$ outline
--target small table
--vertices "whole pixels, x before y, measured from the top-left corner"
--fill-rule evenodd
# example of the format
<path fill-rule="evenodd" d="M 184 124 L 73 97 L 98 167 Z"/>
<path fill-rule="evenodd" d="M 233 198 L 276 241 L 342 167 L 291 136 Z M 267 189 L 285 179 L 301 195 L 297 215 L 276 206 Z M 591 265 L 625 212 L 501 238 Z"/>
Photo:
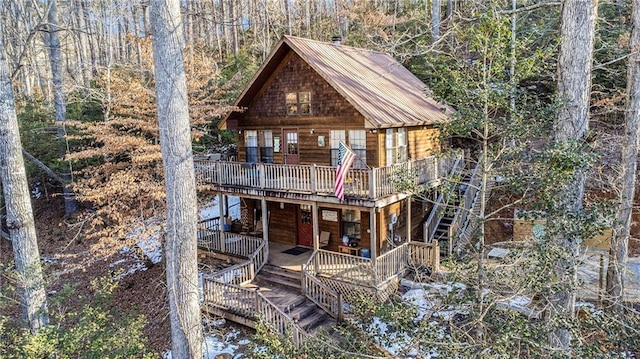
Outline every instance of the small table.
<path fill-rule="evenodd" d="M 359 246 L 355 247 L 340 245 L 338 246 L 340 254 L 341 253 L 348 254 L 356 256 L 358 256 L 360 255 L 360 251 L 362 247 Z"/>

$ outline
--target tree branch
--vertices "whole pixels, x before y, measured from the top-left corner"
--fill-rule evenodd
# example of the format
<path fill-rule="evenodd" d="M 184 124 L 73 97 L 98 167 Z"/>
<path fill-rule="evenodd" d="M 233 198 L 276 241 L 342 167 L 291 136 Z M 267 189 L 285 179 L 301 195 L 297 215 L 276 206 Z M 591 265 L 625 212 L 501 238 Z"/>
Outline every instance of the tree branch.
<path fill-rule="evenodd" d="M 58 182 L 63 185 L 67 185 L 70 181 L 66 180 L 39 160 L 25 150 L 23 148 L 22 152 L 25 157 L 35 164 L 52 178 L 56 180 Z"/>
<path fill-rule="evenodd" d="M 562 2 L 549 2 L 545 3 L 539 3 L 523 7 L 513 10 L 502 10 L 497 12 L 500 14 L 504 14 L 509 15 L 518 13 L 528 11 L 534 10 L 542 7 L 553 6 L 560 6 Z"/>

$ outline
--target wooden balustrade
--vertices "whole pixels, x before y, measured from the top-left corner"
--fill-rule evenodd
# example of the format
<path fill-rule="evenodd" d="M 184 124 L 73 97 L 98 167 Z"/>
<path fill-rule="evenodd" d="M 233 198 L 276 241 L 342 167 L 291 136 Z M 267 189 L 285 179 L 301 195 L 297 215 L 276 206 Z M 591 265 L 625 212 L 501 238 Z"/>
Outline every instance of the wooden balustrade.
<path fill-rule="evenodd" d="M 408 243 L 404 243 L 399 246 L 378 257 L 376 261 L 376 267 L 375 271 L 377 280 L 376 284 L 383 282 L 396 275 L 406 270 L 409 258 L 408 247 Z"/>
<path fill-rule="evenodd" d="M 411 242 L 408 243 L 409 247 L 409 256 L 410 264 L 426 264 L 431 268 L 433 273 L 437 272 L 439 271 L 440 257 L 440 249 L 438 245 L 437 240 L 433 243 Z"/>
<path fill-rule="evenodd" d="M 309 265 L 308 272 L 313 275 L 322 275 L 360 285 L 371 286 L 375 282 L 374 273 L 370 259 L 356 256 L 323 250 L 319 250 L 313 254 L 312 265 Z"/>
<path fill-rule="evenodd" d="M 303 268 L 302 273 L 302 294 L 308 298 L 338 321 L 342 321 L 343 317 L 342 298 L 341 294 L 332 289 L 310 274 Z"/>
<path fill-rule="evenodd" d="M 223 186 L 243 187 L 284 192 L 295 192 L 325 195 L 333 195 L 336 167 L 311 165 L 294 165 L 197 160 L 195 164 L 195 169 L 199 183 Z M 432 156 L 422 159 L 395 164 L 390 166 L 366 169 L 353 168 L 349 170 L 345 182 L 345 194 L 349 196 L 374 199 L 398 192 L 395 184 L 398 176 L 409 177 L 418 184 L 433 183 L 448 173 L 453 163 L 452 159 Z"/>
<path fill-rule="evenodd" d="M 295 346 L 299 346 L 307 335 L 305 331 L 296 324 L 294 320 L 281 310 L 273 303 L 261 293 L 259 291 L 255 291 L 255 299 L 257 313 L 260 313 L 261 319 L 279 333 L 284 336 L 289 334 L 293 336 L 293 343 Z"/>
<path fill-rule="evenodd" d="M 203 286 L 204 302 L 215 306 L 235 314 L 241 315 L 247 317 L 253 317 L 256 311 L 255 294 L 255 290 L 237 285 L 220 282 L 214 279 L 205 277 L 203 280 Z"/>

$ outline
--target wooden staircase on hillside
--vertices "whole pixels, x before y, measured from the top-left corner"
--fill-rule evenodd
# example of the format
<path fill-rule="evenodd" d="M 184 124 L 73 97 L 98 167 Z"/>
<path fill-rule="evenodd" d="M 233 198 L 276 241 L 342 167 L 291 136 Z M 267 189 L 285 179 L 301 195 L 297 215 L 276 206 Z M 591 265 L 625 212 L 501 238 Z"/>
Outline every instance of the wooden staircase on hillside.
<path fill-rule="evenodd" d="M 288 315 L 303 329 L 309 333 L 321 328 L 329 330 L 336 324 L 336 320 L 331 317 L 322 309 L 302 294 L 301 283 L 301 273 L 299 272 L 276 266 L 267 264 L 262 269 L 250 285 L 256 287 L 281 310 Z"/>
<path fill-rule="evenodd" d="M 456 163 L 453 169 L 451 178 L 454 183 L 447 193 L 441 193 L 433 207 L 430 215 L 424 225 L 425 239 L 427 243 L 439 243 L 444 255 L 451 255 L 456 247 L 462 242 L 469 239 L 473 230 L 477 227 L 477 223 L 474 219 L 478 217 L 480 208 L 479 189 L 481 185 L 480 160 L 474 168 L 469 169 L 462 163 Z M 486 190 L 490 190 L 489 185 Z"/>

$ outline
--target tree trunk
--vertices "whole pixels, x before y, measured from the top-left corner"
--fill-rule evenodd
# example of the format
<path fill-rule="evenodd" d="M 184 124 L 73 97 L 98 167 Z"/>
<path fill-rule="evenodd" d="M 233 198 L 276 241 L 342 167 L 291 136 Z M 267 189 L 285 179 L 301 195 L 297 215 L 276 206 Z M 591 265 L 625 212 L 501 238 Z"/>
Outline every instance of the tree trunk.
<path fill-rule="evenodd" d="M 153 36 L 154 66 L 156 78 L 156 92 L 167 201 L 166 254 L 166 270 L 172 339 L 172 357 L 177 358 L 202 358 L 202 338 L 197 271 L 197 249 L 196 228 L 197 222 L 195 180 L 191 143 L 188 102 L 183 53 L 184 43 L 183 30 L 178 0 L 152 1 L 151 16 Z"/>
<path fill-rule="evenodd" d="M 30 195 L 23 158 L 21 153 L 22 147 L 20 138 L 8 63 L 5 50 L 2 25 L 0 23 L 0 175 L 7 214 L 6 221 L 13 247 L 14 259 L 17 272 L 17 284 L 24 318 L 31 331 L 35 332 L 48 323 L 46 296 L 43 276 L 40 264 L 40 259 L 34 220 L 30 199 Z"/>
<path fill-rule="evenodd" d="M 59 32 L 61 30 L 58 24 L 57 7 L 57 0 L 51 0 L 48 16 L 48 40 L 52 77 L 56 125 L 58 141 L 59 141 L 58 150 L 58 155 L 63 160 L 68 150 L 68 144 L 66 138 L 66 129 L 65 125 L 66 119 L 66 105 L 63 85 L 62 60 Z M 77 210 L 77 202 L 74 197 L 73 193 L 69 187 L 65 186 L 63 190 L 65 207 L 65 214 L 69 215 Z M 71 163 L 69 163 L 69 172 L 62 175 L 67 179 L 71 179 L 72 173 Z"/>
<path fill-rule="evenodd" d="M 431 27 L 432 41 L 437 41 L 440 36 L 440 11 L 441 5 L 440 0 L 432 0 L 432 6 Z"/>
<path fill-rule="evenodd" d="M 632 210 L 634 202 L 634 193 L 636 182 L 636 175 L 638 154 L 640 111 L 640 76 L 639 65 L 640 57 L 637 52 L 640 48 L 640 0 L 633 0 L 632 19 L 632 29 L 629 44 L 630 56 L 628 60 L 627 79 L 627 100 L 625 122 L 625 133 L 621 156 L 622 175 L 620 185 L 619 202 L 616 216 L 617 224 L 612 236 L 607 275 L 607 300 L 613 305 L 616 310 L 621 310 L 624 298 L 624 278 L 628 256 L 628 245 L 632 220 Z"/>
<path fill-rule="evenodd" d="M 592 59 L 597 9 L 597 0 L 567 0 L 562 2 L 560 37 L 560 45 L 557 74 L 558 82 L 558 97 L 561 101 L 556 124 L 556 143 L 566 143 L 573 140 L 582 141 L 588 129 Z M 573 316 L 575 304 L 575 293 L 569 289 L 564 289 L 553 296 L 549 318 L 557 330 L 550 334 L 550 344 L 555 348 L 568 352 L 570 344 L 570 332 L 563 324 L 554 324 L 561 318 Z M 562 247 L 567 251 L 567 260 L 558 259 L 554 270 L 559 280 L 571 288 L 576 281 L 574 268 L 576 263 L 577 247 L 578 238 L 571 238 L 565 235 L 557 235 L 553 243 Z M 584 192 L 585 177 L 583 173 L 576 173 L 575 179 L 568 184 L 564 191 L 564 207 L 567 212 L 581 212 Z"/>

